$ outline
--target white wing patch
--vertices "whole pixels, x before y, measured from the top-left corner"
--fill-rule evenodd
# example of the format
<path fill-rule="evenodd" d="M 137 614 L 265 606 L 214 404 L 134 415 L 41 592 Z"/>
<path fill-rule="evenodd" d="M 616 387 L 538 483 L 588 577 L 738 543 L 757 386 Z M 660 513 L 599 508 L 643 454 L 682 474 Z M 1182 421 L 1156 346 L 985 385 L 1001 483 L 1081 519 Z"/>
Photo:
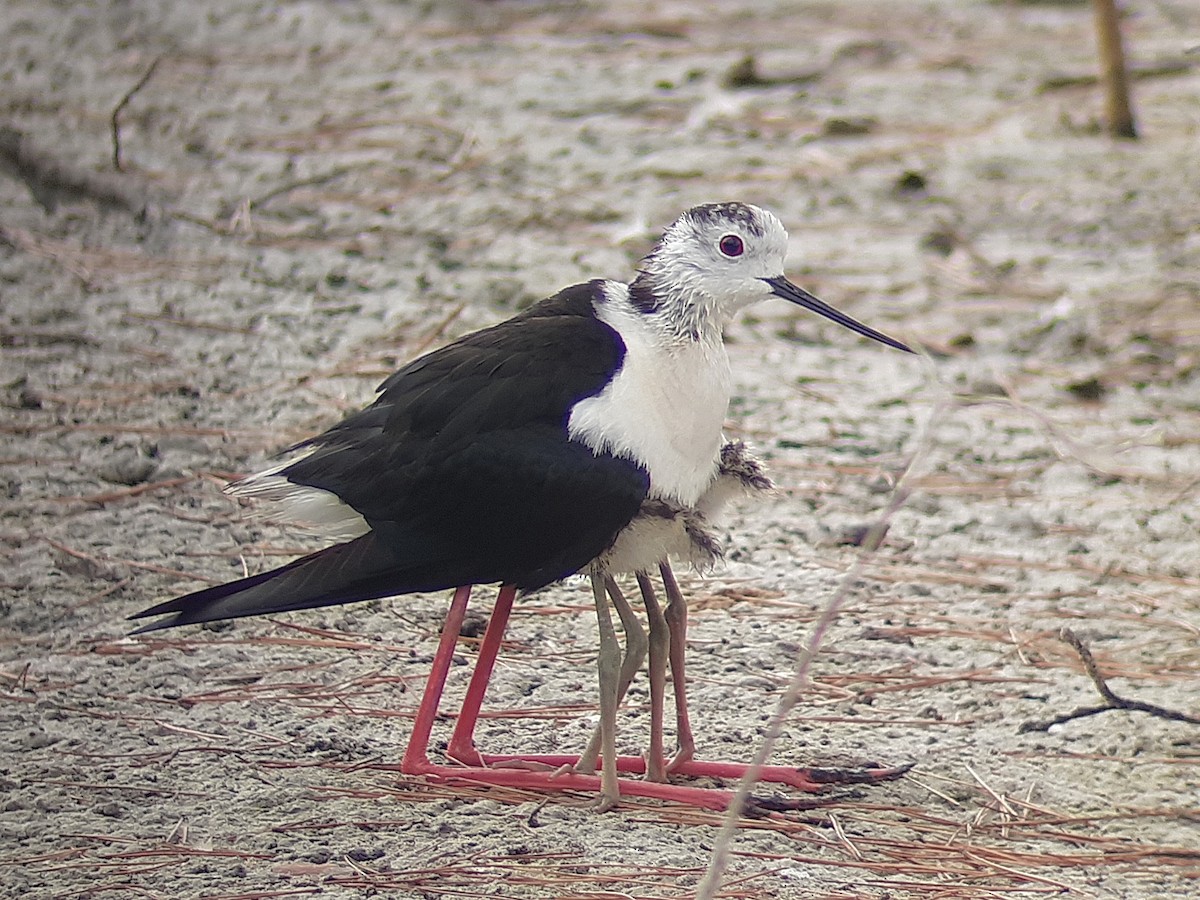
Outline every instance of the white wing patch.
<path fill-rule="evenodd" d="M 332 540 L 345 541 L 361 536 L 371 530 L 365 519 L 355 510 L 330 491 L 291 482 L 281 472 L 317 449 L 311 448 L 226 487 L 226 494 L 256 501 L 268 501 L 271 505 L 258 510 L 256 514 L 269 521 L 287 524 L 317 533 Z"/>

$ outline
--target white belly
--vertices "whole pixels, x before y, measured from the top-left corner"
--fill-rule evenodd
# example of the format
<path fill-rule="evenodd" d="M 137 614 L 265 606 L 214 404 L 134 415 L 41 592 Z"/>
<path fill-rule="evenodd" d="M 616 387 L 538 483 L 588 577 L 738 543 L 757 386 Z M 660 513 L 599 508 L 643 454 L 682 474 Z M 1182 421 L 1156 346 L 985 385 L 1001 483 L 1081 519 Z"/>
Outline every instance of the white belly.
<path fill-rule="evenodd" d="M 641 513 L 619 534 L 611 547 L 596 560 L 596 565 L 607 574 L 617 575 L 653 572 L 659 564 L 670 559 L 687 563 L 697 571 L 708 571 L 723 555 L 722 547 L 704 517 L 693 511 L 680 511 L 672 507 L 665 513 Z"/>
<path fill-rule="evenodd" d="M 646 466 L 650 476 L 650 496 L 692 508 L 715 477 L 731 387 L 728 359 L 720 340 L 679 342 L 660 347 L 640 315 L 628 309 L 605 307 L 598 316 L 618 331 L 627 346 L 622 368 L 604 391 L 575 405 L 568 422 L 569 435 L 595 449 L 630 459 Z"/>

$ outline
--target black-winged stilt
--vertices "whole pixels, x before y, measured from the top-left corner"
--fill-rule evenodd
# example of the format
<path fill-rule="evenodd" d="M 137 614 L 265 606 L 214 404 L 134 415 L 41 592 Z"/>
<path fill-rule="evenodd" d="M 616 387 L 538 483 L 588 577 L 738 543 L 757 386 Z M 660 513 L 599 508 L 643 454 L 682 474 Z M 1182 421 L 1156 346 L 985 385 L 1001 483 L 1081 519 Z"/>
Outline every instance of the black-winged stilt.
<path fill-rule="evenodd" d="M 875 340 L 906 351 L 910 348 L 830 307 L 782 276 L 788 235 L 774 214 L 744 203 L 723 203 L 692 207 L 668 228 L 631 283 L 598 280 L 568 288 L 498 325 L 468 335 L 405 366 L 381 384 L 376 402 L 290 450 L 283 461 L 230 487 L 233 494 L 276 501 L 280 519 L 318 526 L 340 542 L 279 568 L 167 601 L 133 617 L 166 616 L 140 630 L 304 609 L 423 591 L 456 589 L 402 770 L 433 777 L 552 790 L 600 790 L 602 806 L 613 806 L 621 790 L 709 806 L 724 805 L 713 792 L 683 786 L 618 779 L 618 770 L 642 771 L 641 761 L 615 758 L 615 714 L 623 674 L 621 653 L 609 611 L 611 573 L 636 572 L 654 634 L 651 676 L 662 684 L 665 634 L 669 635 L 681 749 L 669 766 L 651 749 L 650 778 L 679 774 L 736 775 L 744 766 L 693 761 L 683 690 L 683 604 L 668 558 L 701 553 L 703 529 L 687 531 L 687 521 L 700 522 L 733 480 L 721 468 L 722 428 L 732 385 L 722 331 L 740 308 L 779 296 Z M 591 576 L 600 627 L 601 777 L 587 771 L 596 758 L 567 757 L 569 769 L 534 771 L 479 757 L 471 742 L 471 731 L 513 598 L 584 570 Z M 503 585 L 450 750 L 465 766 L 434 765 L 425 750 L 472 585 Z M 802 770 L 778 767 L 766 777 L 805 788 L 817 783 Z M 659 614 L 649 573 L 658 570 L 671 602 Z M 871 770 L 848 781 L 885 777 L 890 770 Z M 543 759 L 525 758 L 526 765 L 551 765 Z"/>

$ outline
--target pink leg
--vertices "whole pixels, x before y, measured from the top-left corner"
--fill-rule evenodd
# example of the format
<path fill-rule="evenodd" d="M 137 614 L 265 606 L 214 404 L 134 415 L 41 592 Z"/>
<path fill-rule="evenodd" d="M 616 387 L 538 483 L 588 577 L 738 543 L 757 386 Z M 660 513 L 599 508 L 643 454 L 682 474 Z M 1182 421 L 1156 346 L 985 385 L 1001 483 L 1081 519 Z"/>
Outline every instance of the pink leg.
<path fill-rule="evenodd" d="M 645 780 L 621 778 L 613 785 L 605 785 L 601 775 L 581 774 L 559 767 L 554 770 L 533 770 L 521 768 L 487 768 L 465 767 L 427 763 L 420 772 L 404 773 L 419 775 L 428 782 L 453 786 L 496 786 L 531 792 L 539 795 L 554 792 L 577 792 L 610 797 L 606 792 L 615 788 L 618 797 L 643 796 L 703 809 L 726 810 L 734 794 L 729 790 L 650 782 Z M 814 801 L 803 798 L 771 796 L 752 796 L 748 807 L 751 813 L 803 809 L 814 807 Z M 600 806 L 600 811 L 606 811 L 617 804 L 610 800 Z"/>
<path fill-rule="evenodd" d="M 598 793 L 612 801 L 619 794 L 650 797 L 701 808 L 724 810 L 733 796 L 730 791 L 625 779 L 604 784 L 600 776 L 563 771 L 562 766 L 575 766 L 578 755 L 475 756 L 485 765 L 496 762 L 498 768 L 485 768 L 476 763 L 465 766 L 432 764 L 428 758 L 428 745 L 470 595 L 470 585 L 455 590 L 410 738 L 398 770 L 407 775 L 420 775 L 441 784 L 494 785 L 535 792 L 574 791 Z M 761 772 L 761 780 L 777 782 L 810 791 L 822 790 L 831 785 L 882 781 L 900 776 L 909 767 L 857 769 L 803 769 L 770 765 Z M 464 703 L 464 718 L 472 724 L 478 713 L 487 679 L 481 672 L 490 674 L 511 604 L 503 588 L 495 610 L 500 621 L 489 624 L 472 684 L 478 679 L 479 686 Z M 733 779 L 741 776 L 747 768 L 744 764 L 695 762 L 676 758 L 672 769 L 682 775 Z M 770 797 L 753 799 L 752 810 L 765 811 L 807 808 L 809 801 Z M 625 774 L 645 774 L 647 762 L 640 757 L 616 757 L 616 770 Z M 471 724 L 461 728 L 460 739 L 470 739 Z M 665 582 L 670 594 L 674 579 Z"/>
<path fill-rule="evenodd" d="M 421 774 L 433 768 L 428 758 L 428 744 L 457 641 L 461 630 L 472 586 L 467 585 L 456 589 L 444 624 L 439 643 L 414 724 L 412 733 L 401 764 L 401 771 L 407 774 Z"/>
<path fill-rule="evenodd" d="M 479 651 L 478 659 L 447 752 L 448 757 L 469 766 L 548 771 L 565 766 L 574 768 L 578 765 L 582 774 L 593 774 L 600 759 L 598 729 L 584 754 L 529 755 L 525 754 L 482 754 L 474 747 L 473 732 L 510 612 L 516 588 L 505 586 L 501 591 Z M 619 609 L 630 647 L 621 665 L 618 698 L 619 702 L 644 657 L 644 637 L 637 622 L 614 581 L 606 578 L 605 585 Z M 635 757 L 617 757 L 617 771 L 641 774 L 645 771 L 643 760 Z"/>
<path fill-rule="evenodd" d="M 676 708 L 678 751 L 667 767 L 667 773 L 696 777 L 710 777 L 724 779 L 740 779 L 749 767 L 745 764 L 696 761 L 694 740 L 687 704 L 685 662 L 687 619 L 687 605 L 669 564 L 663 561 L 659 568 L 669 601 L 665 613 L 670 632 L 669 657 Z M 836 784 L 867 783 L 895 778 L 907 771 L 909 766 L 886 768 L 875 766 L 855 769 L 776 766 L 763 766 L 758 773 L 759 780 L 787 785 L 799 790 L 818 792 Z"/>
<path fill-rule="evenodd" d="M 423 774 L 428 780 L 447 785 L 499 786 L 541 794 L 572 791 L 606 796 L 602 776 L 576 773 L 568 770 L 539 771 L 499 768 L 495 769 L 459 768 L 448 766 L 431 766 L 431 770 Z M 644 779 L 617 779 L 615 786 L 619 797 L 642 796 L 697 808 L 722 811 L 728 808 L 735 792 L 729 790 L 650 782 Z M 752 814 L 813 808 L 818 803 L 808 798 L 763 795 L 750 797 L 746 812 Z M 618 804 L 615 800 L 601 805 L 600 811 L 607 811 Z"/>
<path fill-rule="evenodd" d="M 776 765 L 762 766 L 756 774 L 759 781 L 780 784 L 811 793 L 822 792 L 834 786 L 874 783 L 898 778 L 911 768 L 911 764 L 885 768 L 873 763 L 864 768 L 818 767 L 795 767 Z M 740 780 L 749 768 L 749 764 L 689 760 L 675 765 L 671 771 L 675 774 L 694 777 L 709 777 L 728 780 Z"/>
<path fill-rule="evenodd" d="M 798 767 L 771 765 L 762 767 L 757 775 L 760 781 L 784 785 L 810 793 L 820 793 L 838 785 L 865 784 L 892 780 L 907 772 L 912 765 L 885 767 L 871 764 L 864 768 Z M 487 755 L 483 758 L 496 769 L 521 770 L 531 773 L 550 773 L 573 769 L 579 759 L 579 755 L 563 754 L 534 754 L 530 755 Z M 750 766 L 740 763 L 689 760 L 678 765 L 671 773 L 687 777 L 705 777 L 726 780 L 739 780 Z M 617 756 L 616 769 L 625 775 L 645 775 L 647 771 L 646 758 Z M 669 794 L 642 792 L 641 796 L 657 796 L 670 799 Z M 622 780 L 621 791 L 627 793 Z M 693 806 L 689 800 L 679 800 Z"/>
<path fill-rule="evenodd" d="M 517 588 L 511 585 L 504 585 L 500 589 L 493 612 L 478 652 L 477 660 L 447 751 L 450 758 L 470 766 L 486 766 L 487 760 L 475 749 L 474 730 L 481 707 L 511 611 Z"/>

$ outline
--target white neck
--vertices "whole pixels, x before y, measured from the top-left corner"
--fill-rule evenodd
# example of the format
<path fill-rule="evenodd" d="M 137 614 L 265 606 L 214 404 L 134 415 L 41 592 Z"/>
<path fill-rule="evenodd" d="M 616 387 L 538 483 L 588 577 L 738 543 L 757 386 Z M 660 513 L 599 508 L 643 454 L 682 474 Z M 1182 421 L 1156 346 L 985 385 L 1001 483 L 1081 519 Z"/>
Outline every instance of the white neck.
<path fill-rule="evenodd" d="M 595 449 L 639 462 L 647 468 L 651 478 L 650 496 L 693 507 L 715 477 L 724 421 L 730 397 L 731 381 L 728 359 L 717 327 L 708 324 L 696 330 L 695 337 L 685 339 L 672 324 L 678 322 L 667 308 L 647 316 L 630 303 L 628 286 L 615 282 L 605 282 L 604 301 L 597 303 L 597 317 L 618 332 L 627 347 L 621 370 L 599 395 L 581 401 L 574 409 L 568 423 L 569 435 Z"/>

